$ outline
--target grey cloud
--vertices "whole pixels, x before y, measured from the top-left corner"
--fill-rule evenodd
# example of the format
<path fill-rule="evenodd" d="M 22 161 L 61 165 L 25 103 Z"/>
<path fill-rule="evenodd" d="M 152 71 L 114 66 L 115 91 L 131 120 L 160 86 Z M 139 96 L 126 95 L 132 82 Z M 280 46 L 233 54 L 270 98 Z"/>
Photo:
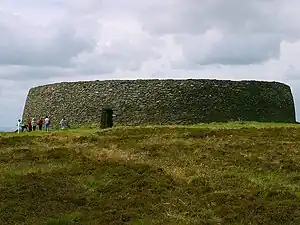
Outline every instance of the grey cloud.
<path fill-rule="evenodd" d="M 0 104 L 1 108 L 0 113 L 0 126 L 13 126 L 15 125 L 15 121 L 18 119 L 21 114 L 25 100 L 27 91 L 25 88 L 21 88 L 16 85 L 9 88 L 6 88 L 2 90 L 2 95 L 0 98 Z"/>
<path fill-rule="evenodd" d="M 197 34 L 205 32 L 208 29 L 215 28 L 223 31 L 238 32 L 256 32 L 265 31 L 269 32 L 274 30 L 277 26 L 275 17 L 278 13 L 278 8 L 280 0 L 276 1 L 260 0 L 247 1 L 231 0 L 224 1 L 216 0 L 202 0 L 204 1 L 193 0 L 181 1 L 183 0 L 163 1 L 154 0 L 145 4 L 140 4 L 140 10 L 136 13 L 143 22 L 145 29 L 155 33 L 165 34 L 166 33 L 184 33 Z M 150 16 L 154 13 L 155 11 L 155 16 Z"/>
<path fill-rule="evenodd" d="M 75 29 L 67 24 L 54 24 L 51 26 L 43 27 L 35 25 L 27 24 L 19 17 L 13 16 L 2 15 L 2 17 L 6 17 L 1 21 L 0 19 L 0 65 L 19 65 L 42 66 L 57 66 L 66 67 L 70 66 L 70 59 L 80 53 L 81 51 L 88 50 L 94 47 L 95 43 L 91 40 L 86 40 L 81 38 L 77 38 Z M 19 22 L 21 27 L 15 25 Z M 1 13 L 0 18 L 1 20 Z"/>
<path fill-rule="evenodd" d="M 162 42 L 154 39 L 149 38 L 145 38 L 142 42 L 131 42 L 125 39 L 117 40 L 111 40 L 109 44 L 100 47 L 91 52 L 86 52 L 73 59 L 73 63 L 77 66 L 79 72 L 91 74 L 96 74 L 111 73 L 118 69 L 125 70 L 138 70 L 144 61 L 153 58 L 159 58 L 160 54 L 155 50 L 162 45 Z"/>
<path fill-rule="evenodd" d="M 116 69 L 137 70 L 143 62 L 150 58 L 158 57 L 155 48 L 162 42 L 139 32 L 131 34 L 124 29 L 124 34 L 118 34 L 119 30 L 124 28 L 112 25 L 111 29 L 106 30 L 101 29 L 110 23 L 109 19 L 101 20 L 103 15 L 97 10 L 101 2 L 97 1 L 89 0 L 83 4 L 79 1 L 64 1 L 57 0 L 56 3 L 65 10 L 65 15 L 61 18 L 57 19 L 53 18 L 53 22 L 43 26 L 34 24 L 34 21 L 29 22 L 23 18 L 22 12 L 19 16 L 14 16 L 12 13 L 0 12 L 0 34 L 4 33 L 0 37 L 0 65 L 28 66 L 37 67 L 60 67 L 78 69 L 78 73 L 106 73 L 115 71 Z M 112 39 L 110 47 L 106 47 L 102 44 L 109 38 L 102 38 L 108 35 Z M 134 37 L 134 41 L 128 41 Z M 102 49 L 98 46 L 104 46 Z M 114 41 L 117 37 L 118 41 Z M 34 3 L 34 0 L 29 1 Z"/>
<path fill-rule="evenodd" d="M 180 0 L 169 0 L 163 1 L 159 0 L 145 1 L 132 0 L 124 1 L 117 1 L 105 0 L 101 1 L 89 0 L 89 5 L 95 6 L 91 8 L 85 7 L 85 13 L 90 13 L 94 15 L 99 14 L 107 16 L 110 14 L 117 18 L 121 18 L 128 15 L 137 19 L 141 24 L 144 30 L 157 38 L 167 35 L 179 36 L 184 34 L 190 36 L 190 40 L 183 42 L 178 42 L 183 48 L 187 60 L 193 60 L 185 63 L 185 65 L 206 64 L 213 63 L 231 65 L 262 63 L 270 59 L 275 59 L 279 57 L 279 53 L 280 43 L 284 40 L 294 40 L 300 38 L 300 23 L 296 20 L 298 13 L 294 10 L 299 4 L 297 0 L 292 0 L 288 2 L 283 0 L 255 0 L 251 1 L 229 0 L 224 1 L 216 0 L 188 0 L 184 1 Z M 220 43 L 212 43 L 212 49 L 209 54 L 203 53 L 202 50 L 195 47 L 191 52 L 188 42 L 197 45 L 197 37 L 203 35 L 210 29 L 218 30 L 224 37 Z M 73 9 L 77 7 L 76 3 L 73 3 Z M 202 58 L 202 54 L 206 54 L 206 58 Z"/>
<path fill-rule="evenodd" d="M 201 65 L 217 64 L 230 65 L 243 65 L 259 63 L 279 57 L 281 41 L 298 37 L 300 29 L 295 29 L 300 23 L 288 23 L 291 18 L 287 16 L 290 11 L 290 3 L 282 0 L 255 0 L 251 1 L 229 0 L 225 1 L 215 0 L 168 0 L 164 1 L 154 0 L 148 2 L 135 0 L 122 1 L 118 0 L 87 0 L 83 3 L 78 0 L 57 0 L 51 3 L 39 3 L 35 0 L 30 0 L 29 4 L 36 5 L 37 9 L 52 8 L 65 15 L 44 27 L 31 24 L 21 16 L 14 16 L 0 12 L 0 35 L 0 65 L 20 65 L 66 67 L 77 69 L 79 73 L 110 73 L 117 69 L 126 70 L 137 70 L 146 60 L 159 57 L 154 49 L 158 46 L 163 49 L 163 45 L 159 38 L 166 35 L 170 35 L 176 38 L 177 44 L 181 46 L 185 58 L 183 63 L 175 63 L 183 68 Z M 98 43 L 103 41 L 104 32 L 112 32 L 111 38 L 114 38 L 114 31 L 102 30 L 112 20 L 121 22 L 127 19 L 135 20 L 144 29 L 144 33 L 126 34 L 121 35 L 117 33 L 118 41 L 112 41 L 112 46 L 108 47 L 102 45 L 100 49 Z M 222 40 L 204 43 L 208 46 L 203 46 L 203 41 L 199 37 L 212 29 L 217 30 L 222 36 Z M 135 43 L 129 43 L 130 35 L 140 36 L 140 40 Z M 142 36 L 148 33 L 151 37 L 146 38 Z M 177 36 L 187 35 L 183 40 Z M 290 0 L 295 5 L 299 4 L 294 0 Z M 20 7 L 29 7 L 22 3 Z M 114 29 L 122 29 L 121 26 Z"/>
<path fill-rule="evenodd" d="M 292 65 L 290 65 L 285 72 L 284 76 L 285 80 L 290 81 L 299 81 L 300 79 L 300 70 L 296 68 Z"/>
<path fill-rule="evenodd" d="M 298 14 L 292 10 L 291 5 L 295 7 L 300 6 L 299 2 L 295 1 L 289 2 L 281 0 L 255 0 L 251 1 L 229 0 L 225 1 L 215 0 L 189 0 L 185 1 L 177 0 L 172 1 L 151 1 L 147 7 L 142 7 L 138 16 L 143 23 L 143 27 L 154 35 L 159 36 L 169 34 L 176 36 L 184 34 L 189 34 L 191 38 L 187 42 L 197 45 L 197 40 L 191 36 L 195 37 L 205 34 L 208 30 L 213 29 L 218 30 L 224 37 L 222 41 L 218 43 L 213 43 L 213 49 L 205 58 L 199 57 L 203 54 L 202 50 L 195 47 L 191 51 L 188 44 L 179 41 L 178 44 L 182 45 L 186 57 L 193 61 L 186 64 L 192 65 L 192 62 L 203 64 L 207 64 L 214 63 L 228 65 L 240 65 L 261 63 L 271 59 L 275 59 L 279 57 L 280 49 L 280 45 L 283 40 L 294 40 L 300 38 L 300 23 L 296 20 Z M 154 11 L 156 16 L 151 16 Z M 294 12 L 293 16 L 289 15 Z"/>
<path fill-rule="evenodd" d="M 196 63 L 202 65 L 214 64 L 233 65 L 246 65 L 260 63 L 268 59 L 273 58 L 278 58 L 280 53 L 280 39 L 277 37 L 258 35 L 248 35 L 246 36 L 242 35 L 236 36 L 238 35 L 229 35 L 220 41 L 221 42 L 216 43 L 203 59 L 197 58 L 197 51 L 189 52 L 186 55 Z"/>
<path fill-rule="evenodd" d="M 118 1 L 105 0 L 101 1 L 93 0 L 88 0 L 85 4 L 81 4 L 77 1 L 70 2 L 66 5 L 74 12 L 80 12 L 86 14 L 99 14 L 107 16 L 110 14 L 117 18 L 126 15 L 135 16 L 142 24 L 145 30 L 157 35 L 189 33 L 190 34 L 200 34 L 213 27 L 220 30 L 246 32 L 256 32 L 265 31 L 270 32 L 278 28 L 277 17 L 280 4 L 283 0 L 255 0 L 251 1 L 229 0 L 225 1 L 215 0 L 188 0 L 184 1 L 180 0 L 169 0 L 163 1 L 159 0 L 145 1 L 136 0 Z"/>
<path fill-rule="evenodd" d="M 36 86 L 41 84 L 45 84 L 50 82 L 54 79 L 70 79 L 74 76 L 78 75 L 76 69 L 69 69 L 57 67 L 45 66 L 41 67 L 23 66 L 0 66 L 0 81 L 2 81 L 2 85 L 3 89 L 7 88 L 7 84 L 13 82 L 17 83 L 12 87 L 18 86 L 18 85 L 22 88 L 29 88 L 32 86 Z"/>
<path fill-rule="evenodd" d="M 138 69 L 142 62 L 152 58 L 153 52 L 149 50 L 151 43 L 142 37 L 143 45 L 138 43 L 137 46 L 130 44 L 131 49 L 126 48 L 128 36 L 123 36 L 121 41 L 116 43 L 120 52 L 105 52 L 107 49 L 101 54 L 95 50 L 97 41 L 101 38 L 101 26 L 106 26 L 106 21 L 113 19 L 122 21 L 123 17 L 137 20 L 145 32 L 151 34 L 153 39 L 169 34 L 175 36 L 189 34 L 190 40 L 177 42 L 183 47 L 186 60 L 192 60 L 185 65 L 200 64 L 231 64 L 231 65 L 260 63 L 279 56 L 280 41 L 295 37 L 300 33 L 294 26 L 286 25 L 286 12 L 280 8 L 288 4 L 281 0 L 255 0 L 251 1 L 229 0 L 225 1 L 215 0 L 189 0 L 185 1 L 179 0 L 168 0 L 164 1 L 154 0 L 148 2 L 133 0 L 124 1 L 94 0 L 88 0 L 83 4 L 80 0 L 66 1 L 58 0 L 52 4 L 65 10 L 65 16 L 46 27 L 41 27 L 26 23 L 22 20 L 22 16 L 16 18 L 11 16 L 6 22 L 0 22 L 0 32 L 4 34 L 0 36 L 0 43 L 7 43 L 0 45 L 0 64 L 42 66 L 40 65 L 67 67 L 74 67 L 74 62 L 79 62 L 80 71 L 90 71 L 94 73 L 112 72 L 117 68 L 133 70 Z M 197 37 L 211 29 L 217 29 L 224 37 L 220 42 L 211 44 L 213 49 L 208 53 L 196 48 L 190 48 L 190 43 L 197 45 Z M 90 62 L 82 62 L 83 55 L 90 57 Z M 27 35 L 28 32 L 36 34 L 38 38 Z M 96 22 L 102 17 L 102 23 Z M 124 43 L 124 47 L 120 47 L 120 43 Z M 17 25 L 18 22 L 23 28 Z M 93 61 L 95 66 L 91 66 Z M 138 52 L 134 51 L 139 48 Z M 133 51 L 136 55 L 131 54 Z M 89 56 L 93 53 L 93 57 Z"/>

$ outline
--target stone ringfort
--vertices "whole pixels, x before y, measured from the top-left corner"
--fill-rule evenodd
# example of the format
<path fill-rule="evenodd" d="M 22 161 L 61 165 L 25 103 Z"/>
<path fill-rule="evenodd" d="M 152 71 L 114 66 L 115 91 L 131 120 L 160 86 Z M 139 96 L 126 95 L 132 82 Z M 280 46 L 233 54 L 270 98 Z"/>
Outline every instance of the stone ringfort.
<path fill-rule="evenodd" d="M 30 89 L 26 100 L 23 115 L 24 120 L 49 116 L 53 125 L 57 125 L 64 116 L 71 126 L 77 126 L 95 124 L 99 124 L 103 110 L 113 110 L 114 118 L 114 125 L 143 125 L 192 124 L 212 122 L 243 121 L 274 122 L 295 122 L 295 112 L 293 96 L 289 86 L 280 82 L 212 80 L 204 79 L 170 80 L 114 80 L 79 82 L 65 82 L 41 86 Z"/>

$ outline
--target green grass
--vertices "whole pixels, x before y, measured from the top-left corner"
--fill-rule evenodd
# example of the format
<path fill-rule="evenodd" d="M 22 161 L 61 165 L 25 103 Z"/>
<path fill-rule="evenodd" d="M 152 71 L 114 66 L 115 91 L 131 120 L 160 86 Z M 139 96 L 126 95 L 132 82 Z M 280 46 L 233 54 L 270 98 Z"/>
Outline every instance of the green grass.
<path fill-rule="evenodd" d="M 26 133 L 20 134 L 0 133 L 0 224 L 140 224 L 273 224 L 300 224 L 300 130 L 297 124 L 237 123 L 224 123 L 200 124 L 192 126 L 167 126 L 121 127 L 101 131 L 94 128 L 84 128 L 65 131 Z"/>

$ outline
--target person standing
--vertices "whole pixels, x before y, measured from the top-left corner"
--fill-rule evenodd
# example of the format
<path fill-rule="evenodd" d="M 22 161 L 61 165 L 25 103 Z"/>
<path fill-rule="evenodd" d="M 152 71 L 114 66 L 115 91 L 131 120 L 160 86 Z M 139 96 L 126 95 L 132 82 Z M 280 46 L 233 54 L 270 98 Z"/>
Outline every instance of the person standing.
<path fill-rule="evenodd" d="M 67 127 L 67 122 L 65 118 L 64 118 L 60 121 L 61 129 L 66 129 Z"/>
<path fill-rule="evenodd" d="M 33 131 L 37 130 L 36 129 L 37 125 L 35 118 L 34 119 L 33 117 L 31 122 Z"/>
<path fill-rule="evenodd" d="M 30 118 L 27 123 L 28 131 L 31 132 L 32 130 L 32 126 Z"/>
<path fill-rule="evenodd" d="M 48 116 L 46 116 L 45 121 L 45 126 L 46 132 L 48 132 L 50 127 L 50 118 L 49 120 Z"/>
<path fill-rule="evenodd" d="M 22 121 L 20 118 L 18 121 L 18 126 L 17 124 L 18 128 L 18 134 L 21 130 L 21 132 L 24 132 L 24 129 L 28 128 L 27 127 Z"/>
<path fill-rule="evenodd" d="M 19 135 L 21 128 L 21 120 L 19 118 L 17 125 L 17 131 Z"/>
<path fill-rule="evenodd" d="M 38 121 L 38 123 L 37 123 L 40 131 L 42 131 L 43 124 L 43 120 L 41 117 Z"/>

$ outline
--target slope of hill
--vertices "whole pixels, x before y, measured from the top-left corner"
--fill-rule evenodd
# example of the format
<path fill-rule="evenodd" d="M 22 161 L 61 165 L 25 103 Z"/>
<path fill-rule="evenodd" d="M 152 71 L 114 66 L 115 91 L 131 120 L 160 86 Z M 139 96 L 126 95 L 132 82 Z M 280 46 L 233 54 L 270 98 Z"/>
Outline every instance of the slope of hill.
<path fill-rule="evenodd" d="M 297 125 L 265 124 L 218 124 L 220 125 L 179 127 L 123 127 L 102 131 L 84 129 L 61 132 L 21 134 L 0 134 L 0 224 L 154 224 L 300 224 L 300 130 Z"/>

